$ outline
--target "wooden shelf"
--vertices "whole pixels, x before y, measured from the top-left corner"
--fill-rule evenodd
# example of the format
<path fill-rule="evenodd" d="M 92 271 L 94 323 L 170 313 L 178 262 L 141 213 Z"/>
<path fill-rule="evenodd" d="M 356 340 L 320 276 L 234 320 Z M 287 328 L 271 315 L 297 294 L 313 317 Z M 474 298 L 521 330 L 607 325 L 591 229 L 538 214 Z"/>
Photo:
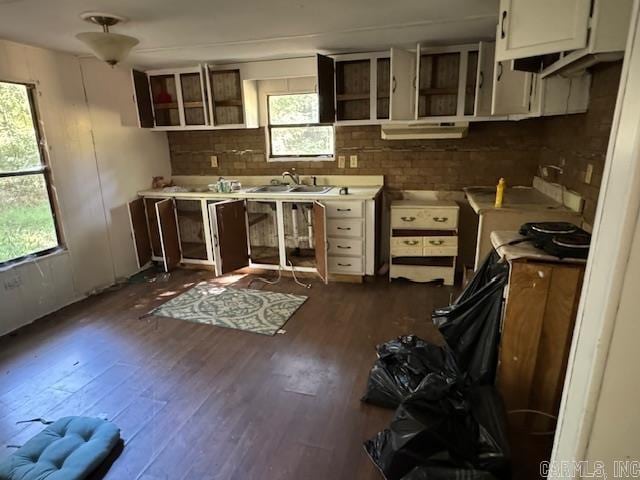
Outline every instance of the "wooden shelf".
<path fill-rule="evenodd" d="M 204 107 L 204 103 L 201 101 L 191 101 L 189 102 L 184 102 L 184 108 L 200 108 Z"/>
<path fill-rule="evenodd" d="M 156 110 L 173 109 L 177 109 L 179 105 L 175 102 L 171 102 L 169 103 L 154 103 L 154 107 Z"/>
<path fill-rule="evenodd" d="M 350 93 L 340 94 L 336 95 L 337 102 L 338 101 L 346 101 L 361 100 L 365 100 L 369 101 L 370 99 L 370 95 L 367 91 L 367 93 Z"/>
<path fill-rule="evenodd" d="M 214 100 L 214 107 L 226 107 L 231 106 L 236 107 L 240 107 L 244 106 L 241 99 L 231 99 L 227 100 Z"/>

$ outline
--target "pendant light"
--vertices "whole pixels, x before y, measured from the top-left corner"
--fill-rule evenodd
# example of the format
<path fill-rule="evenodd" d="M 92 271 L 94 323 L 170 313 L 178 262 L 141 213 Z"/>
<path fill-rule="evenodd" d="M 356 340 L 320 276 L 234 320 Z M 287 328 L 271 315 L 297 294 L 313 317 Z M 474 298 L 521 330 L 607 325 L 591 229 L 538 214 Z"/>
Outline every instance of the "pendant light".
<path fill-rule="evenodd" d="M 128 21 L 126 18 L 109 14 L 92 12 L 81 13 L 81 18 L 86 21 L 102 26 L 103 32 L 88 32 L 76 34 L 76 38 L 82 42 L 90 48 L 98 58 L 113 66 L 119 63 L 125 59 L 133 47 L 139 43 L 139 39 L 125 35 L 110 32 L 109 28 L 119 23 Z"/>

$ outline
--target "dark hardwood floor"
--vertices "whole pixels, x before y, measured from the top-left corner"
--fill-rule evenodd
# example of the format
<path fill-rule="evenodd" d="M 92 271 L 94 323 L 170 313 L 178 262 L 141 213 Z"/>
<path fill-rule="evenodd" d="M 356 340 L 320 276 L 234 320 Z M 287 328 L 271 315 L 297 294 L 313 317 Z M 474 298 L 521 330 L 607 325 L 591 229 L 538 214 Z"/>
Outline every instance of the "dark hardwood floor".
<path fill-rule="evenodd" d="M 211 273 L 178 269 L 165 281 L 131 284 L 79 302 L 0 339 L 0 459 L 12 453 L 6 445 L 21 444 L 44 427 L 38 423 L 15 424 L 19 421 L 39 417 L 54 419 L 67 415 L 105 415 L 121 428 L 126 447 L 105 478 L 129 480 L 188 479 L 374 479 L 381 478 L 362 449 L 362 442 L 387 425 L 393 411 L 360 403 L 368 372 L 375 359 L 374 345 L 402 334 L 413 333 L 438 342 L 439 334 L 431 324 L 429 314 L 434 307 L 449 304 L 451 289 L 399 281 L 391 284 L 384 278 L 362 284 L 332 283 L 326 286 L 315 280 L 308 291 L 288 279 L 273 287 L 254 282 L 253 287 L 306 295 L 310 297 L 284 327 L 287 333 L 273 337 L 159 317 L 138 319 L 144 313 L 202 280 L 246 286 L 250 277 L 230 276 L 215 279 Z"/>

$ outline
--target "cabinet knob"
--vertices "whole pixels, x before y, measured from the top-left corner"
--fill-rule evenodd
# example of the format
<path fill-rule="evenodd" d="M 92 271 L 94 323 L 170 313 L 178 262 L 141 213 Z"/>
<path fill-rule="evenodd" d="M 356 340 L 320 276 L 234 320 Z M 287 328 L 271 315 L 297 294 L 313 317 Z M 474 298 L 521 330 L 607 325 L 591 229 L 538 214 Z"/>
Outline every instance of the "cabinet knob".
<path fill-rule="evenodd" d="M 350 267 L 353 265 L 349 263 L 349 264 L 338 263 L 338 266 L 346 267 Z"/>
<path fill-rule="evenodd" d="M 338 230 L 351 230 L 351 227 L 337 227 Z"/>
<path fill-rule="evenodd" d="M 429 244 L 431 245 L 438 246 L 444 244 L 444 240 L 429 240 Z"/>
<path fill-rule="evenodd" d="M 406 222 L 411 222 L 415 221 L 416 217 L 410 216 L 412 217 L 404 217 L 404 216 L 400 219 Z"/>
<path fill-rule="evenodd" d="M 351 208 L 338 208 L 337 211 L 340 212 L 350 212 L 351 210 Z"/>
<path fill-rule="evenodd" d="M 351 246 L 349 246 L 337 245 L 337 248 L 342 249 L 351 249 Z"/>
<path fill-rule="evenodd" d="M 435 222 L 442 223 L 446 222 L 448 219 L 448 217 L 433 217 L 433 219 Z"/>
<path fill-rule="evenodd" d="M 406 245 L 413 246 L 417 245 L 419 242 L 416 240 L 405 240 L 404 242 Z"/>

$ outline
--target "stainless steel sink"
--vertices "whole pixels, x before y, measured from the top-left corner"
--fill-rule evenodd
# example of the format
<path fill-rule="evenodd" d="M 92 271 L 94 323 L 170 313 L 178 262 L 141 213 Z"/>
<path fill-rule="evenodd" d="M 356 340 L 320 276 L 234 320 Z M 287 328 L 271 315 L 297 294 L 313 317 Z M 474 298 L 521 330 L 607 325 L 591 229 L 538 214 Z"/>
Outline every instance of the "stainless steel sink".
<path fill-rule="evenodd" d="M 291 185 L 265 185 L 249 189 L 248 192 L 253 193 L 288 193 L 291 189 Z"/>
<path fill-rule="evenodd" d="M 321 186 L 299 185 L 264 185 L 249 189 L 247 192 L 252 193 L 276 193 L 287 194 L 291 193 L 318 194 L 323 194 L 328 192 L 333 187 L 329 186 Z"/>
<path fill-rule="evenodd" d="M 322 194 L 327 192 L 333 187 L 329 186 L 316 186 L 300 185 L 292 187 L 291 192 L 294 193 L 315 193 Z"/>

